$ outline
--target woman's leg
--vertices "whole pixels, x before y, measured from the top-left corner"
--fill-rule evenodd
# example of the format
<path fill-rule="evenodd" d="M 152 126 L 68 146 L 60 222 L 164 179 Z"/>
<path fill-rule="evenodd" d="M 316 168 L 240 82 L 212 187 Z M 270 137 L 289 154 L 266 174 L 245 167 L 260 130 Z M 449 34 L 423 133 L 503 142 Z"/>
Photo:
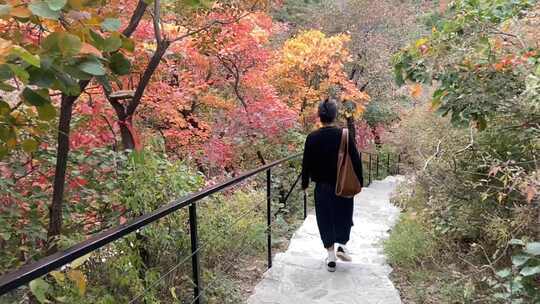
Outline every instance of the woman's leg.
<path fill-rule="evenodd" d="M 334 206 L 335 212 L 335 242 L 345 245 L 350 239 L 350 234 L 353 223 L 353 217 L 354 199 L 350 198 L 336 197 Z"/>
<path fill-rule="evenodd" d="M 316 218 L 322 242 L 327 251 L 328 256 L 326 262 L 328 271 L 333 272 L 336 270 L 336 263 L 337 257 L 335 251 L 334 245 L 336 241 L 334 221 L 335 213 L 332 207 L 333 202 L 329 190 L 331 186 L 323 184 L 317 184 L 315 188 L 315 200 Z"/>
<path fill-rule="evenodd" d="M 336 235 L 334 221 L 334 211 L 332 197 L 329 192 L 330 185 L 322 184 L 317 184 L 315 188 L 315 193 L 314 197 L 315 201 L 315 207 L 317 223 L 320 234 L 321 239 L 325 248 L 328 249 L 332 247 L 332 249 L 336 240 Z"/>

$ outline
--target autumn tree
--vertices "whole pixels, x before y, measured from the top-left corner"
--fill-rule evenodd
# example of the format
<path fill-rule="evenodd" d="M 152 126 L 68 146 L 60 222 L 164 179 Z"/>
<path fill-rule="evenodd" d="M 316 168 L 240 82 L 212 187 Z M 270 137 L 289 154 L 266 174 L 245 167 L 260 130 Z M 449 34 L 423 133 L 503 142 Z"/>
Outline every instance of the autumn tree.
<path fill-rule="evenodd" d="M 352 60 L 346 45 L 350 40 L 349 36 L 342 34 L 329 37 L 319 31 L 312 30 L 302 32 L 295 37 L 285 42 L 283 49 L 277 58 L 276 63 L 271 69 L 271 76 L 280 94 L 296 110 L 302 115 L 305 123 L 306 116 L 317 102 L 328 97 L 334 97 L 341 101 L 351 101 L 355 105 L 346 108 L 346 116 L 352 116 L 363 111 L 367 100 L 369 99 L 368 95 L 358 89 L 354 82 L 349 79 L 344 65 Z"/>
<path fill-rule="evenodd" d="M 214 27 L 193 33 L 170 46 L 151 82 L 147 86 L 148 93 L 142 99 L 139 115 L 141 124 L 158 131 L 163 137 L 168 148 L 183 156 L 192 152 L 204 159 L 207 154 L 205 140 L 229 141 L 223 138 L 241 137 L 245 133 L 250 140 L 256 140 L 252 136 L 276 134 L 280 130 L 294 122 L 294 114 L 281 100 L 272 85 L 265 79 L 264 75 L 270 64 L 274 52 L 269 45 L 269 39 L 278 28 L 264 11 L 237 10 L 216 10 L 205 12 L 209 20 L 221 20 Z M 141 32 L 147 42 L 140 53 L 137 66 L 145 66 L 146 53 L 152 52 L 154 38 L 151 31 L 144 31 L 141 26 Z M 171 32 L 186 30 L 169 22 L 164 24 L 164 30 Z M 197 153 L 197 149 L 202 149 L 203 154 Z M 234 110 L 237 114 L 227 114 Z M 227 117 L 227 121 L 223 121 L 223 117 Z M 126 104 L 133 101 L 126 100 Z"/>
<path fill-rule="evenodd" d="M 2 101 L 3 115 L 1 120 L 6 136 L 2 137 L 4 154 L 13 149 L 20 143 L 30 153 L 38 148 L 34 121 L 38 122 L 55 118 L 56 112 L 51 95 L 54 91 L 59 92 L 60 112 L 58 127 L 58 143 L 53 195 L 49 219 L 49 237 L 51 241 L 60 234 L 62 225 L 62 207 L 69 143 L 70 124 L 74 103 L 95 76 L 100 80 L 108 73 L 114 74 L 118 72 L 116 65 L 125 59 L 121 51 L 130 51 L 132 44 L 128 37 L 133 33 L 147 5 L 142 1 L 138 2 L 131 18 L 123 32 L 119 32 L 120 23 L 112 16 L 102 16 L 100 6 L 90 6 L 75 2 L 36 1 L 29 4 L 16 2 L 1 5 L 0 13 L 3 18 L 1 25 L 4 30 L 1 38 L 3 65 L 2 91 L 20 91 L 20 97 L 16 97 L 10 103 Z M 14 117 L 26 118 L 18 121 Z"/>
<path fill-rule="evenodd" d="M 229 24 L 233 24 L 257 10 L 265 9 L 272 1 L 256 0 L 257 1 L 236 1 L 230 2 L 210 1 L 202 3 L 180 2 L 175 6 L 161 5 L 160 1 L 155 1 L 152 7 L 151 20 L 151 26 L 152 30 L 146 29 L 147 33 L 152 33 L 151 37 L 145 37 L 145 43 L 152 46 L 148 49 L 150 53 L 144 68 L 140 70 L 140 78 L 132 92 L 122 92 L 115 94 L 110 87 L 104 87 L 107 97 L 117 114 L 124 148 L 129 149 L 135 148 L 136 136 L 133 125 L 133 117 L 143 98 L 145 92 L 162 60 L 171 47 L 180 43 L 189 37 L 197 34 L 206 35 L 214 31 L 219 31 L 219 27 Z M 142 52 L 142 58 L 147 57 Z"/>

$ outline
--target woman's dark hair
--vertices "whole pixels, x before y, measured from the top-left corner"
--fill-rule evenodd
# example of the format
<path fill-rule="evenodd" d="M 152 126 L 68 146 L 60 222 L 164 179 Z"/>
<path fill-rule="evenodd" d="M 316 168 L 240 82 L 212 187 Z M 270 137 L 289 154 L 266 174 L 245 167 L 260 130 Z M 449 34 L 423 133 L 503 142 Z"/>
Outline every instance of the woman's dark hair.
<path fill-rule="evenodd" d="M 337 109 L 337 105 L 334 101 L 330 101 L 327 99 L 319 103 L 318 112 L 319 117 L 321 122 L 324 123 L 330 123 L 334 122 L 337 116 L 338 111 Z"/>

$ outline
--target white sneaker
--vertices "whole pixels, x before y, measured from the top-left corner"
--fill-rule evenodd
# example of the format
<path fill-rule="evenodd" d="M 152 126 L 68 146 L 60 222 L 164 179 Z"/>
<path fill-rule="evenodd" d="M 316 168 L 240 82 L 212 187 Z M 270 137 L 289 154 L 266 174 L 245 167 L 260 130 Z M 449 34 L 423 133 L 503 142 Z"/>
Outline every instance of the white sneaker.
<path fill-rule="evenodd" d="M 352 257 L 349 255 L 348 251 L 345 246 L 341 245 L 339 245 L 336 252 L 336 256 L 341 260 L 346 262 L 350 262 L 352 261 Z"/>
<path fill-rule="evenodd" d="M 334 249 L 327 249 L 328 253 L 328 257 L 326 258 L 327 270 L 330 272 L 335 272 L 336 270 L 336 262 L 337 258 Z"/>
<path fill-rule="evenodd" d="M 327 266 L 327 270 L 330 272 L 335 272 L 336 270 L 336 263 L 335 261 L 331 261 L 331 260 L 327 258 L 326 260 Z"/>

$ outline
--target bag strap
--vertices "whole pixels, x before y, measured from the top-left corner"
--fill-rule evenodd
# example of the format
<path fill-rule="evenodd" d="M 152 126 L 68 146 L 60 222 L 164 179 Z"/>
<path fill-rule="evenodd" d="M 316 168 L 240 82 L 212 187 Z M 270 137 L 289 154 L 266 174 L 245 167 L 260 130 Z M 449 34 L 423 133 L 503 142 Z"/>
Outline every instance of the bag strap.
<path fill-rule="evenodd" d="M 342 152 L 344 156 L 346 152 L 347 154 L 348 152 L 348 131 L 350 131 L 346 128 L 345 127 L 342 131 L 342 134 L 340 148 L 340 149 L 344 150 L 339 152 Z"/>

